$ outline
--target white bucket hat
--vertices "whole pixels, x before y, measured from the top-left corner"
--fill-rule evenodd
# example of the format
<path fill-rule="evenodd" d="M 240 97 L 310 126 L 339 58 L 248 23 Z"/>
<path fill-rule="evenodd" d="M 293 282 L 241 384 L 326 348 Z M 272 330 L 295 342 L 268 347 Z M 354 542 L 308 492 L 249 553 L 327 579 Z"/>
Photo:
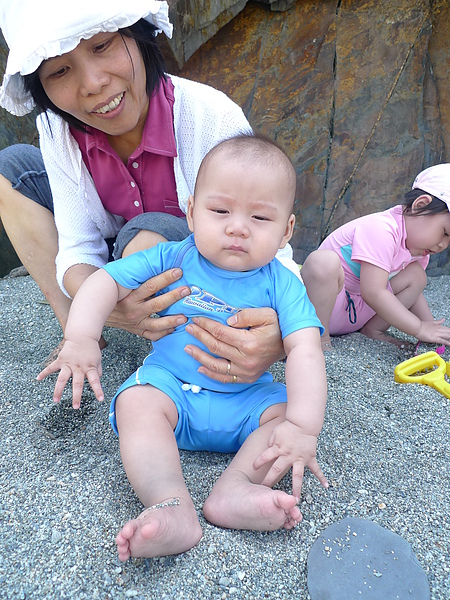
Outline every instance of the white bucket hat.
<path fill-rule="evenodd" d="M 418 174 L 413 184 L 412 189 L 419 189 L 427 193 L 432 195 L 446 203 L 450 212 L 450 163 L 444 163 L 430 167 Z"/>
<path fill-rule="evenodd" d="M 0 26 L 9 49 L 9 53 L 2 85 L 0 89 L 0 105 L 16 116 L 22 116 L 30 112 L 35 105 L 31 95 L 24 90 L 22 76 L 32 73 L 38 69 L 42 61 L 71 51 L 78 45 L 81 39 L 88 39 L 103 31 L 113 32 L 133 24 L 142 18 L 154 25 L 159 32 L 163 31 L 170 39 L 173 27 L 169 20 L 167 2 L 154 0 L 78 0 L 71 6 L 60 0 L 0 0 Z"/>

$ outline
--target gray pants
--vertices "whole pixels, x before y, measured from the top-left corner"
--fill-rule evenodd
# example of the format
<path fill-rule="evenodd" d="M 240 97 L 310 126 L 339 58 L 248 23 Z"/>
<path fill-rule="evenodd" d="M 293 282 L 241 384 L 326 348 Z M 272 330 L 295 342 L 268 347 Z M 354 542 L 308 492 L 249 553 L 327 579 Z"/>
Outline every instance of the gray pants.
<path fill-rule="evenodd" d="M 46 171 L 40 150 L 34 146 L 18 144 L 6 148 L 0 151 L 0 174 L 11 182 L 12 187 L 24 195 L 54 213 L 52 195 Z M 115 240 L 106 240 L 110 249 L 110 260 L 120 258 L 126 245 L 142 230 L 152 231 L 161 235 L 170 241 L 180 241 L 186 238 L 190 233 L 185 218 L 179 217 L 164 213 L 150 212 L 137 216 L 125 224 Z"/>

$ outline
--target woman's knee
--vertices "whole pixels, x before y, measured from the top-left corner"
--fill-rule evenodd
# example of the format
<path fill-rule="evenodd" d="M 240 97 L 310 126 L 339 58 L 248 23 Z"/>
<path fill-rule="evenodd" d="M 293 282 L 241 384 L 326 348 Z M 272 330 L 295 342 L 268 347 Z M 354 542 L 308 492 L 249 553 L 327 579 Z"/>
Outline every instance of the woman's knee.
<path fill-rule="evenodd" d="M 161 235 L 152 231 L 142 230 L 136 234 L 125 247 L 122 253 L 122 257 L 126 257 L 139 251 L 146 250 L 155 246 L 161 242 L 165 242 L 168 240 Z"/>
<path fill-rule="evenodd" d="M 47 174 L 40 150 L 34 146 L 22 144 L 17 144 L 0 150 L 0 201 L 4 208 L 9 206 L 12 201 L 14 205 L 14 200 L 27 199 L 33 201 L 53 213 L 53 200 Z"/>

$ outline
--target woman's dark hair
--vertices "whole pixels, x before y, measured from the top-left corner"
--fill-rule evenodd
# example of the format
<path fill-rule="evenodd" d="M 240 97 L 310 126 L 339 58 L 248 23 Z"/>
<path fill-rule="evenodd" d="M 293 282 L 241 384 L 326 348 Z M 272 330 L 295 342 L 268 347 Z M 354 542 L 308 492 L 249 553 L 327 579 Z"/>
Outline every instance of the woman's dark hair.
<path fill-rule="evenodd" d="M 156 33 L 157 29 L 150 23 L 143 19 L 141 19 L 129 27 L 118 30 L 126 46 L 126 40 L 123 38 L 130 38 L 135 41 L 140 52 L 145 66 L 146 76 L 146 88 L 149 98 L 158 87 L 161 79 L 165 77 L 165 67 L 164 60 L 156 40 Z M 71 126 L 76 129 L 83 131 L 87 131 L 86 125 L 82 122 L 66 112 L 61 110 L 53 104 L 45 92 L 38 75 L 38 69 L 31 74 L 23 76 L 25 90 L 30 93 L 39 109 L 44 112 L 50 110 L 61 117 Z"/>
<path fill-rule="evenodd" d="M 411 216 L 417 216 L 427 214 L 436 214 L 450 211 L 447 204 L 438 198 L 427 192 L 417 188 L 406 193 L 402 202 L 403 210 L 403 214 Z M 424 195 L 429 195 L 433 200 L 427 205 L 419 208 L 412 214 L 412 205 L 416 199 Z"/>

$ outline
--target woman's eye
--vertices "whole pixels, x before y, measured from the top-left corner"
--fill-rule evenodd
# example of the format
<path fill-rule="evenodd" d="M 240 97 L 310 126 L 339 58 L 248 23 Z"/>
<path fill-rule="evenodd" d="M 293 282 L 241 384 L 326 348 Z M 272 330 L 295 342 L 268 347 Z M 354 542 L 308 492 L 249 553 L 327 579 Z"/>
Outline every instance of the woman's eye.
<path fill-rule="evenodd" d="M 96 46 L 95 45 L 94 51 L 99 52 L 103 51 L 108 45 L 108 43 L 107 42 L 100 44 Z"/>
<path fill-rule="evenodd" d="M 68 69 L 67 67 L 62 67 L 57 70 L 52 72 L 49 76 L 51 78 L 57 78 L 61 77 L 67 73 Z"/>
<path fill-rule="evenodd" d="M 112 37 L 98 44 L 94 47 L 94 52 L 102 52 L 107 49 L 109 48 L 116 36 L 112 36 Z"/>

